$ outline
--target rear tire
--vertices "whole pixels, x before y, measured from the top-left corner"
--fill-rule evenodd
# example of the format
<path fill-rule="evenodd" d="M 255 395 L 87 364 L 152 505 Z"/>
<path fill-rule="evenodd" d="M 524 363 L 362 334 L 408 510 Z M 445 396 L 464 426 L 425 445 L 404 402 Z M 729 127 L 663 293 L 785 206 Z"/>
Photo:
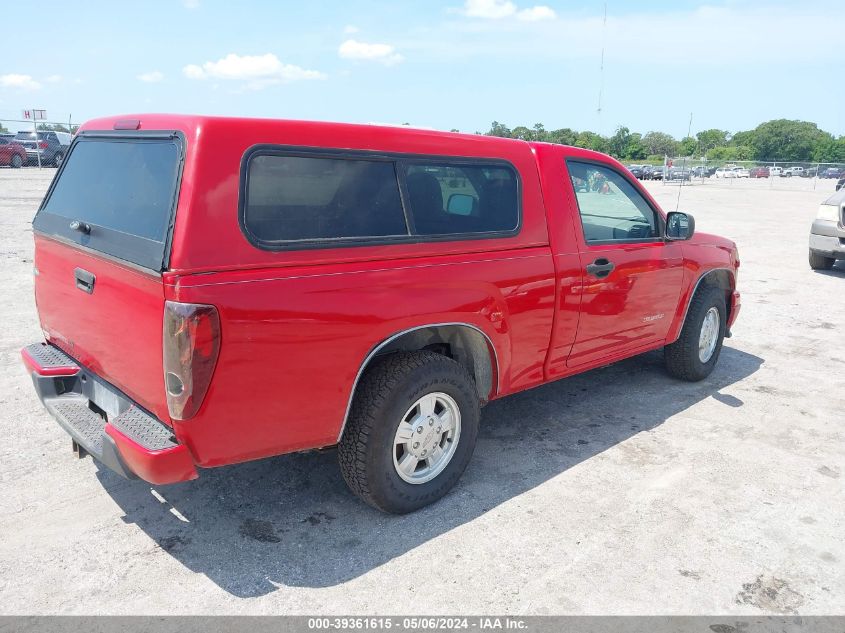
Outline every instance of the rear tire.
<path fill-rule="evenodd" d="M 356 391 L 346 428 L 338 446 L 338 455 L 342 474 L 349 488 L 365 502 L 382 511 L 397 514 L 408 513 L 437 501 L 453 487 L 464 471 L 472 455 L 477 438 L 480 416 L 479 399 L 472 379 L 464 367 L 448 357 L 429 351 L 396 353 L 385 358 L 365 372 Z M 427 414 L 421 402 L 435 402 Z M 411 455 L 412 467 L 403 459 Z"/>
<path fill-rule="evenodd" d="M 63 161 L 64 155 L 60 152 L 56 152 L 56 153 L 53 158 L 53 164 L 56 168 L 60 167 Z"/>
<path fill-rule="evenodd" d="M 812 270 L 830 270 L 833 266 L 835 262 L 834 258 L 827 257 L 811 250 L 809 252 L 809 264 Z"/>
<path fill-rule="evenodd" d="M 15 168 L 21 168 L 23 161 L 20 156 L 21 155 L 16 154 L 12 156 L 10 163 L 10 167 Z"/>
<path fill-rule="evenodd" d="M 703 380 L 713 371 L 721 351 L 726 325 L 726 304 L 724 291 L 717 287 L 705 286 L 697 291 L 691 302 L 681 334 L 676 342 L 666 346 L 664 350 L 665 363 L 668 371 L 671 375 L 680 379 L 692 382 Z"/>

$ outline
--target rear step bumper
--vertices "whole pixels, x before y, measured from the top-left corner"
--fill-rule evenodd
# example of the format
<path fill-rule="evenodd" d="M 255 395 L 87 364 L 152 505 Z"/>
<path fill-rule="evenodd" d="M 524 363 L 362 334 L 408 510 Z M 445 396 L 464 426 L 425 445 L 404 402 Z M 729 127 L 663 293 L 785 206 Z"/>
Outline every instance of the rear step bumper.
<path fill-rule="evenodd" d="M 125 478 L 139 478 L 157 485 L 189 480 L 197 478 L 197 472 L 188 448 L 176 440 L 172 430 L 112 386 L 79 364 L 61 350 L 46 343 L 35 343 L 22 349 L 21 354 L 39 397 L 47 410 L 73 439 L 80 456 L 86 453 Z"/>

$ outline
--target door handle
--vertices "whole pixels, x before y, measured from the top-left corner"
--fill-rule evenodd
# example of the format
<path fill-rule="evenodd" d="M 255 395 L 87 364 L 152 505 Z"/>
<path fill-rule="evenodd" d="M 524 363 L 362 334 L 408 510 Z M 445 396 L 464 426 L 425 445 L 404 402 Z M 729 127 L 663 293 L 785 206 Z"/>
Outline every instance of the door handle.
<path fill-rule="evenodd" d="M 607 277 L 616 266 L 606 258 L 598 258 L 593 263 L 586 266 L 586 272 L 599 278 Z"/>
<path fill-rule="evenodd" d="M 76 287 L 81 290 L 89 294 L 93 293 L 96 278 L 94 274 L 77 267 L 74 272 L 75 274 Z"/>

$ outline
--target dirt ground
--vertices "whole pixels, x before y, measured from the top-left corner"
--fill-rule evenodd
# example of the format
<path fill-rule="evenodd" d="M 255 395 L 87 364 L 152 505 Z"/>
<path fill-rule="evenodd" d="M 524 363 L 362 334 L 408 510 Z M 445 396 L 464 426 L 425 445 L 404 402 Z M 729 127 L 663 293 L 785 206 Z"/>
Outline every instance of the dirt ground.
<path fill-rule="evenodd" d="M 845 370 L 842 335 L 845 310 L 845 261 L 830 273 L 812 273 L 807 264 L 807 233 L 818 204 L 832 191 L 832 181 L 774 188 L 763 182 L 684 186 L 679 209 L 694 213 L 699 231 L 719 233 L 738 241 L 741 257 L 742 312 L 714 373 L 703 383 L 687 384 L 668 378 L 656 352 L 498 401 L 486 407 L 475 457 L 457 488 L 440 503 L 407 517 L 384 516 L 361 503 L 345 489 L 332 452 L 294 455 L 202 472 L 198 481 L 160 488 L 121 479 L 88 460 L 74 460 L 70 440 L 42 408 L 19 361 L 18 348 L 41 337 L 32 292 L 32 217 L 53 171 L 1 169 L 0 178 L 0 249 L 3 291 L 0 306 L 0 500 L 0 613 L 447 614 L 759 614 L 766 613 L 845 614 L 845 506 L 842 487 L 845 474 Z M 648 183 L 666 209 L 675 209 L 678 187 Z"/>

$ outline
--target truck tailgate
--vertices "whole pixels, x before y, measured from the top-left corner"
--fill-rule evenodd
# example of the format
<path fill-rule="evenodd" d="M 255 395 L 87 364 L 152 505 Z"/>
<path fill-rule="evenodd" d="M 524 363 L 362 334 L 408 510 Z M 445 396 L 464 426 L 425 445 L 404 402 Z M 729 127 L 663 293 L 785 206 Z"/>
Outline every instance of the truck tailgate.
<path fill-rule="evenodd" d="M 177 132 L 81 132 L 75 139 L 34 220 L 36 300 L 42 327 L 49 341 L 163 421 L 170 422 L 165 394 L 162 344 L 164 293 L 161 274 L 167 265 L 169 237 L 175 215 L 183 157 L 183 141 Z"/>
<path fill-rule="evenodd" d="M 169 421 L 164 388 L 161 345 L 164 298 L 160 276 L 140 271 L 49 238 L 35 235 L 35 294 L 42 327 L 49 340 L 89 369 L 118 388 L 162 420 Z M 93 275 L 93 287 L 86 287 L 85 280 L 91 279 Z M 82 276 L 83 283 L 77 283 L 77 276 Z"/>

